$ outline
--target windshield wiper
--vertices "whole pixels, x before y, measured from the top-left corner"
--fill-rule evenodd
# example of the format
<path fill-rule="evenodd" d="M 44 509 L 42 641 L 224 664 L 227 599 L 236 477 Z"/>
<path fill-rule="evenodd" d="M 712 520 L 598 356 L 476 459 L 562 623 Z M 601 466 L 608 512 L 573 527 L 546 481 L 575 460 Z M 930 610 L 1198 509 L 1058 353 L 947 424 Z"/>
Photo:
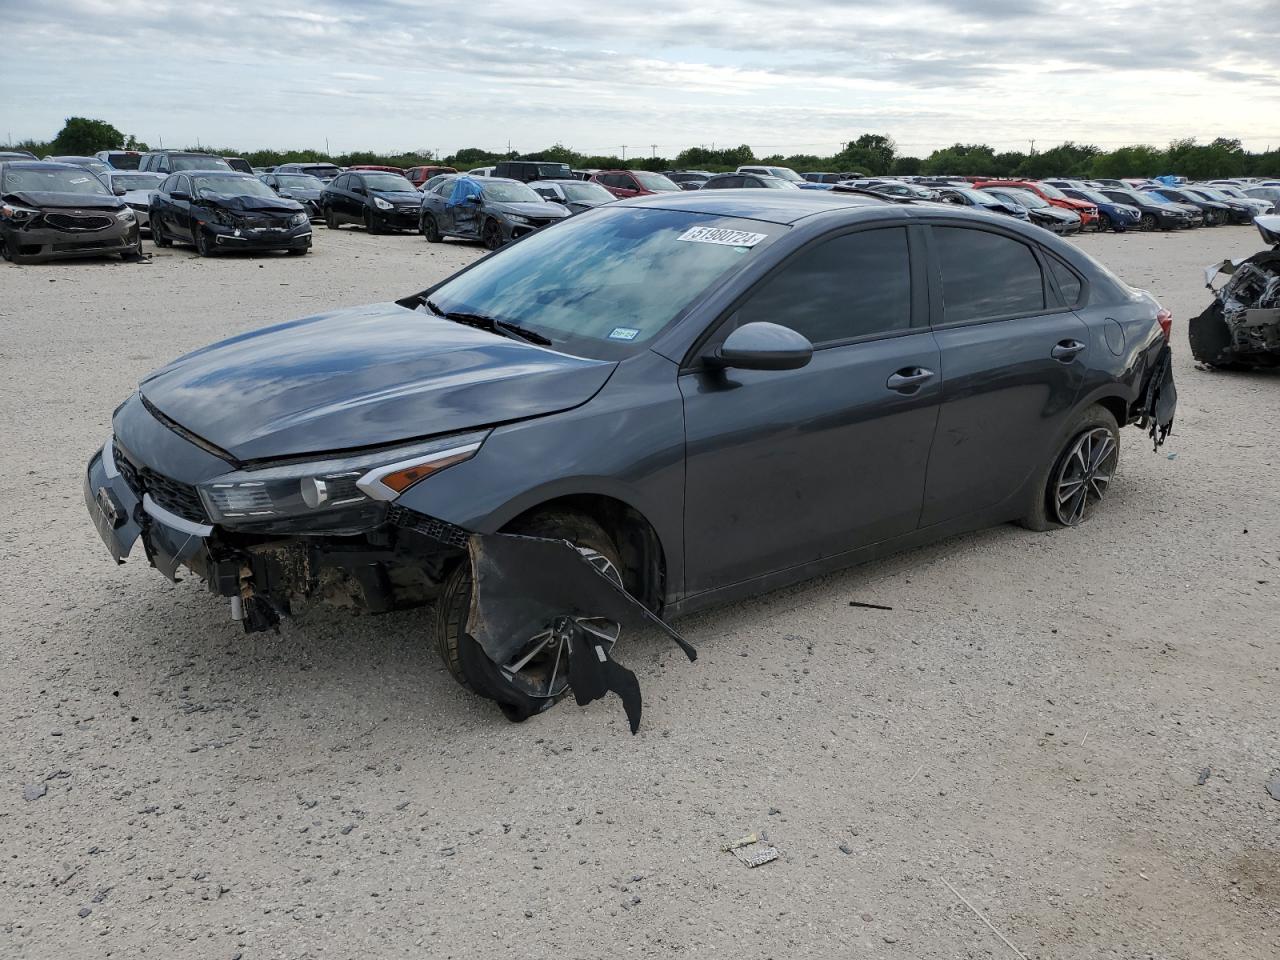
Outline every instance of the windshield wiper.
<path fill-rule="evenodd" d="M 537 345 L 548 346 L 552 344 L 552 340 L 539 333 L 509 321 L 499 319 L 480 314 L 467 312 L 443 311 L 431 299 L 424 299 L 423 303 L 436 315 L 449 320 L 489 331 L 501 335 L 512 337 Z"/>

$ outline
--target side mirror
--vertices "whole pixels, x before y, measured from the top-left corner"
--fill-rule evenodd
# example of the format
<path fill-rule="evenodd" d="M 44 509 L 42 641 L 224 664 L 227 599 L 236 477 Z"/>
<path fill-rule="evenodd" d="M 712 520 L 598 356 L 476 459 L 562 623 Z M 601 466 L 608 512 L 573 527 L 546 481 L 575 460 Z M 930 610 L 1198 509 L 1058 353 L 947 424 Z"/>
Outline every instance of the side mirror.
<path fill-rule="evenodd" d="M 467 202 L 472 204 L 479 205 L 483 202 L 482 200 L 482 196 L 477 194 L 473 194 L 466 197 Z"/>
<path fill-rule="evenodd" d="M 186 191 L 174 190 L 170 194 L 171 199 L 181 201 L 190 201 L 192 198 L 190 194 Z"/>
<path fill-rule="evenodd" d="M 807 338 L 792 329 L 778 324 L 758 321 L 746 324 L 732 331 L 721 345 L 705 359 L 713 367 L 752 370 L 790 370 L 805 367 L 812 359 L 813 347 Z"/>
<path fill-rule="evenodd" d="M 125 188 L 120 186 L 113 187 L 113 194 L 116 196 L 124 196 L 127 192 Z"/>

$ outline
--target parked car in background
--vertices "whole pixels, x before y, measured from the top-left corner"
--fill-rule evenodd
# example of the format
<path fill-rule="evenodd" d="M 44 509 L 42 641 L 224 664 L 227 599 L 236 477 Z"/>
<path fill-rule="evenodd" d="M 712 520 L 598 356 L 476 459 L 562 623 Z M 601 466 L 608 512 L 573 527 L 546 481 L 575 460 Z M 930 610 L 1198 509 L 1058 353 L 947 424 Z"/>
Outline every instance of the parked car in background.
<path fill-rule="evenodd" d="M 848 173 L 824 172 L 807 172 L 800 175 L 803 179 L 810 183 L 827 184 L 835 184 L 858 178 L 856 174 Z"/>
<path fill-rule="evenodd" d="M 674 192 L 680 191 L 681 187 L 663 175 L 647 171 L 639 170 L 620 169 L 598 172 L 591 177 L 591 182 L 597 182 L 615 196 L 621 199 L 657 193 Z"/>
<path fill-rule="evenodd" d="M 967 187 L 947 186 L 934 186 L 940 201 L 974 208 L 1028 222 L 1031 218 L 1026 208 L 1020 204 L 983 191 Z"/>
<path fill-rule="evenodd" d="M 1203 225 L 1211 227 L 1231 222 L 1232 214 L 1229 205 L 1221 201 L 1207 199 L 1177 187 L 1161 185 L 1159 189 L 1152 192 L 1172 203 L 1184 206 L 1191 211 L 1198 211 L 1202 217 Z"/>
<path fill-rule="evenodd" d="M 24 159 L 0 161 L 0 254 L 14 263 L 31 263 L 47 260 L 118 254 L 126 260 L 138 257 L 142 249 L 136 213 L 96 175 L 82 166 Z"/>
<path fill-rule="evenodd" d="M 842 185 L 870 191 L 884 196 L 923 200 L 938 200 L 936 189 L 896 180 L 859 178 L 854 180 L 842 181 Z"/>
<path fill-rule="evenodd" d="M 434 601 L 432 642 L 452 676 L 520 721 L 544 712 L 569 690 L 569 675 L 612 650 L 622 628 L 593 603 L 625 593 L 668 620 L 983 526 L 1017 520 L 1032 529 L 1068 528 L 1103 517 L 1125 426 L 1148 421 L 1158 394 L 1161 430 L 1171 423 L 1169 315 L 1151 295 L 1131 287 L 1077 248 L 1025 225 L 943 206 L 910 210 L 857 194 L 698 191 L 618 203 L 535 234 L 415 294 L 260 328 L 188 354 L 149 376 L 114 410 L 111 435 L 93 449 L 82 480 L 86 506 L 112 559 L 144 558 L 171 580 L 191 570 L 252 630 L 270 630 L 282 614 L 322 595 L 374 612 Z M 552 601 L 524 563 L 494 564 L 473 581 L 472 570 L 504 548 L 585 570 Z M 485 614 L 503 597 L 517 598 L 503 628 Z M 132 576 L 118 602 L 137 603 Z M 1131 478 L 1129 496 L 1152 495 Z"/>
<path fill-rule="evenodd" d="M 762 165 L 740 165 L 735 172 L 739 174 L 748 174 L 775 177 L 784 180 L 792 182 L 798 185 L 809 182 L 789 167 Z"/>
<path fill-rule="evenodd" d="M 540 196 L 547 200 L 558 203 L 566 208 L 573 214 L 617 201 L 615 197 L 599 184 L 581 181 L 576 179 L 535 181 L 528 185 Z"/>
<path fill-rule="evenodd" d="M 232 172 L 230 165 L 221 156 L 185 151 L 160 150 L 148 152 L 142 155 L 138 170 L 168 174 L 181 171 L 210 170 Z"/>
<path fill-rule="evenodd" d="M 1092 203 L 1098 210 L 1098 227 L 1100 231 L 1111 230 L 1115 232 L 1123 232 L 1128 229 L 1138 227 L 1141 221 L 1141 211 L 1138 207 L 1113 200 L 1096 188 L 1066 186 L 1058 187 L 1067 197 Z"/>
<path fill-rule="evenodd" d="M 370 234 L 418 229 L 421 194 L 403 175 L 382 172 L 352 170 L 342 173 L 324 186 L 319 198 L 320 212 L 328 228 L 336 230 L 344 224 L 362 224 Z"/>
<path fill-rule="evenodd" d="M 1031 223 L 1056 234 L 1065 236 L 1077 233 L 1082 229 L 1082 219 L 1074 211 L 1052 205 L 1037 193 L 1003 185 L 999 186 L 980 188 L 985 192 L 1002 200 L 1022 206 L 1026 210 Z"/>
<path fill-rule="evenodd" d="M 1272 204 L 1274 210 L 1280 210 L 1280 187 L 1245 186 L 1241 188 L 1242 192 L 1249 198 L 1267 201 Z"/>
<path fill-rule="evenodd" d="M 169 175 L 151 198 L 150 217 L 152 239 L 157 247 L 169 247 L 175 242 L 191 244 L 198 256 L 207 257 L 230 250 L 249 251 L 285 250 L 291 255 L 304 255 L 311 249 L 312 229 L 306 212 L 299 202 L 281 197 L 255 176 L 232 171 L 208 171 L 192 170 Z"/>
<path fill-rule="evenodd" d="M 347 166 L 346 171 L 373 171 L 397 174 L 401 176 L 405 176 L 405 172 L 403 168 L 389 165 L 362 164 Z"/>
<path fill-rule="evenodd" d="M 423 165 L 410 168 L 404 172 L 405 177 L 417 187 L 421 189 L 425 183 L 433 177 L 444 174 L 454 174 L 458 172 L 454 167 L 442 165 Z"/>
<path fill-rule="evenodd" d="M 37 160 L 36 156 L 28 151 L 12 150 L 0 151 L 0 162 L 14 160 Z"/>
<path fill-rule="evenodd" d="M 794 182 L 776 177 L 757 174 L 725 173 L 715 175 L 705 181 L 701 189 L 707 190 L 751 188 L 760 188 L 790 190 L 800 189 Z"/>
<path fill-rule="evenodd" d="M 1146 192 L 1126 188 L 1122 189 L 1108 188 L 1100 191 L 1107 197 L 1116 202 L 1138 208 L 1141 214 L 1139 225 L 1142 230 L 1170 230 L 1190 227 L 1192 223 L 1192 216 L 1186 211 Z"/>
<path fill-rule="evenodd" d="M 119 197 L 134 211 L 140 230 L 150 236 L 149 215 L 151 194 L 160 187 L 165 177 L 161 174 L 131 170 L 111 170 L 100 176 L 114 195 Z"/>
<path fill-rule="evenodd" d="M 315 177 L 326 183 L 337 177 L 343 170 L 339 167 L 329 162 L 291 162 L 276 166 L 272 172 L 281 174 L 288 173 L 304 174 Z"/>
<path fill-rule="evenodd" d="M 1000 180 L 998 181 L 980 181 L 974 185 L 979 189 L 984 189 L 989 186 L 1018 189 L 1035 194 L 1054 206 L 1072 211 L 1080 217 L 1082 229 L 1098 223 L 1098 212 L 1095 203 L 1066 196 L 1062 191 L 1044 182 L 1023 180 Z"/>
<path fill-rule="evenodd" d="M 707 171 L 687 170 L 681 171 L 668 171 L 664 175 L 684 190 L 693 190 L 700 189 L 706 181 L 715 175 Z"/>
<path fill-rule="evenodd" d="M 279 196 L 296 201 L 302 204 L 311 220 L 321 220 L 320 195 L 325 185 L 324 182 L 313 176 L 296 173 L 272 173 L 259 175 L 260 180 L 275 191 Z"/>
<path fill-rule="evenodd" d="M 91 171 L 96 175 L 104 174 L 110 169 L 107 165 L 95 157 L 79 156 L 45 156 L 44 161 L 78 166 Z"/>
<path fill-rule="evenodd" d="M 124 150 L 105 150 L 96 152 L 95 158 L 114 170 L 137 170 L 143 155 L 140 151 Z"/>
<path fill-rule="evenodd" d="M 1273 202 L 1262 198 L 1249 197 L 1241 187 L 1229 185 L 1196 184 L 1191 188 L 1217 199 L 1221 198 L 1226 202 L 1234 202 L 1244 205 L 1247 212 L 1247 218 L 1244 222 L 1251 222 L 1253 217 L 1274 212 L 1275 206 Z"/>
<path fill-rule="evenodd" d="M 546 179 L 573 179 L 570 166 L 566 163 L 550 161 L 534 160 L 532 161 L 502 161 L 496 164 L 490 176 L 527 182 Z"/>
<path fill-rule="evenodd" d="M 494 176 L 495 166 L 483 166 L 481 167 L 473 168 L 465 173 L 467 176 L 476 177 Z"/>
<path fill-rule="evenodd" d="M 509 178 L 486 178 L 454 177 L 444 181 L 422 195 L 419 229 L 428 242 L 440 242 L 447 237 L 482 241 L 487 249 L 495 250 L 512 241 L 570 216 L 570 210 L 560 204 L 546 200 L 529 185 Z"/>
<path fill-rule="evenodd" d="M 225 157 L 223 158 L 231 169 L 237 172 L 249 174 L 254 174 L 254 170 L 248 161 L 239 157 Z"/>

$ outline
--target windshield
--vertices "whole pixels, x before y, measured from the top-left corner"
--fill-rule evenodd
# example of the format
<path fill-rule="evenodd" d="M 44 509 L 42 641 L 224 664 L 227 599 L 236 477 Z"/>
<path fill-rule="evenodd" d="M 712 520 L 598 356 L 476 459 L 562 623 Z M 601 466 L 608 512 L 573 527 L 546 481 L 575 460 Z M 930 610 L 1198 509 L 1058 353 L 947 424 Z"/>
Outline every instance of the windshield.
<path fill-rule="evenodd" d="M 386 173 L 362 174 L 363 182 L 370 191 L 397 192 L 416 192 L 416 188 L 404 177 L 399 175 Z"/>
<path fill-rule="evenodd" d="M 50 169 L 10 168 L 4 173 L 3 192 L 14 193 L 27 191 L 103 195 L 110 195 L 105 184 L 88 170 L 59 168 Z"/>
<path fill-rule="evenodd" d="M 565 351 L 607 359 L 624 356 L 653 338 L 727 274 L 743 269 L 770 234 L 784 229 L 768 223 L 735 220 L 686 211 L 606 205 L 536 233 L 448 281 L 429 294 L 443 312 L 475 313 L 515 323 L 544 335 Z"/>
<path fill-rule="evenodd" d="M 804 182 L 805 179 L 789 168 L 783 167 L 767 167 L 766 169 L 769 175 L 777 177 L 784 180 L 795 182 Z"/>
<path fill-rule="evenodd" d="M 279 187 L 283 189 L 299 189 L 318 190 L 323 188 L 323 182 L 316 177 L 303 174 L 286 174 L 277 176 Z"/>
<path fill-rule="evenodd" d="M 273 198 L 277 195 L 265 184 L 254 177 L 246 175 L 242 177 L 196 176 L 192 178 L 196 194 L 201 197 L 236 197 L 245 196 Z"/>
<path fill-rule="evenodd" d="M 680 191 L 680 187 L 664 175 L 645 171 L 633 170 L 632 174 L 645 190 L 656 192 Z"/>
<path fill-rule="evenodd" d="M 113 168 L 121 170 L 137 170 L 139 166 L 141 158 L 141 154 L 137 153 L 113 153 L 108 155 L 108 162 Z"/>
<path fill-rule="evenodd" d="M 485 199 L 495 202 L 542 202 L 543 198 L 527 185 L 519 182 L 488 182 L 481 185 Z"/>
<path fill-rule="evenodd" d="M 1052 206 L 1048 202 L 1039 196 L 1028 191 L 1017 189 L 1009 189 L 995 195 L 1005 195 L 1017 203 L 1025 207 L 1035 209 L 1041 209 Z"/>
<path fill-rule="evenodd" d="M 949 188 L 949 192 L 955 193 L 967 199 L 976 204 L 983 206 L 993 206 L 998 205 L 999 201 L 997 198 L 977 190 L 954 188 Z"/>
<path fill-rule="evenodd" d="M 111 175 L 110 180 L 112 188 L 122 188 L 128 191 L 155 189 L 159 187 L 165 176 L 161 174 L 141 173 L 119 173 Z"/>
<path fill-rule="evenodd" d="M 1161 205 L 1170 205 L 1170 201 L 1161 194 L 1155 191 L 1138 191 L 1140 195 L 1145 197 L 1149 202 Z"/>
<path fill-rule="evenodd" d="M 571 177 L 571 170 L 568 164 L 560 163 L 541 163 L 537 165 L 537 173 L 540 178 L 547 179 L 558 179 Z"/>
<path fill-rule="evenodd" d="M 776 177 L 762 177 L 761 181 L 766 188 L 779 189 L 800 189 L 793 182 Z"/>
<path fill-rule="evenodd" d="M 1237 187 L 1223 185 L 1214 188 L 1213 192 L 1238 199 L 1245 197 L 1245 193 Z M 1201 188 L 1204 193 L 1211 193 L 1208 189 Z"/>
<path fill-rule="evenodd" d="M 301 173 L 319 178 L 323 180 L 331 180 L 340 174 L 341 170 L 337 167 L 333 165 L 314 165 L 301 168 Z"/>
<path fill-rule="evenodd" d="M 1038 185 L 1040 191 L 1047 197 L 1055 199 L 1067 199 L 1066 195 L 1062 193 L 1062 191 L 1057 188 L 1047 184 L 1043 183 Z"/>
<path fill-rule="evenodd" d="M 558 184 L 568 200 L 582 202 L 608 203 L 614 200 L 614 196 L 598 184 L 585 182 Z"/>
<path fill-rule="evenodd" d="M 200 156 L 170 156 L 170 170 L 177 171 L 204 170 L 221 170 L 230 171 L 231 167 L 226 161 L 218 157 Z"/>

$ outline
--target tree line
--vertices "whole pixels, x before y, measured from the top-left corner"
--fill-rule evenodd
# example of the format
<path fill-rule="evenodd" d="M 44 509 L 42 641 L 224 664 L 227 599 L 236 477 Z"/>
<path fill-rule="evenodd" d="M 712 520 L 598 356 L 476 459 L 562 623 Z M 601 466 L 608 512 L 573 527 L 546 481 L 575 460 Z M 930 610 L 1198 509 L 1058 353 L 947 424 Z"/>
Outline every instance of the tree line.
<path fill-rule="evenodd" d="M 567 163 L 574 168 L 626 168 L 654 170 L 698 169 L 721 173 L 747 163 L 786 166 L 798 171 L 822 171 L 868 175 L 944 175 L 1040 178 L 1055 176 L 1086 178 L 1149 177 L 1173 173 L 1193 179 L 1280 175 L 1280 148 L 1257 153 L 1246 151 L 1238 139 L 1218 138 L 1204 145 L 1193 139 L 1174 140 L 1164 148 L 1139 143 L 1106 152 L 1097 146 L 1069 141 L 1039 152 L 998 151 L 986 144 L 955 144 L 922 157 L 902 155 L 892 137 L 867 132 L 846 143 L 833 155 L 802 154 L 757 156 L 749 145 L 718 149 L 691 146 L 672 157 L 630 157 L 583 154 L 560 143 L 532 152 L 495 152 L 476 147 L 463 148 L 445 157 L 424 150 L 395 153 L 360 151 L 332 155 L 318 149 L 240 151 L 232 147 L 195 146 L 188 148 L 225 156 L 241 156 L 254 166 L 267 166 L 290 162 L 325 160 L 342 166 L 374 164 L 405 168 L 428 163 L 446 164 L 463 170 L 511 159 L 542 159 Z M 24 149 L 40 155 L 90 155 L 102 149 L 148 150 L 147 144 L 101 120 L 72 116 L 51 142 L 24 141 L 2 149 Z"/>

